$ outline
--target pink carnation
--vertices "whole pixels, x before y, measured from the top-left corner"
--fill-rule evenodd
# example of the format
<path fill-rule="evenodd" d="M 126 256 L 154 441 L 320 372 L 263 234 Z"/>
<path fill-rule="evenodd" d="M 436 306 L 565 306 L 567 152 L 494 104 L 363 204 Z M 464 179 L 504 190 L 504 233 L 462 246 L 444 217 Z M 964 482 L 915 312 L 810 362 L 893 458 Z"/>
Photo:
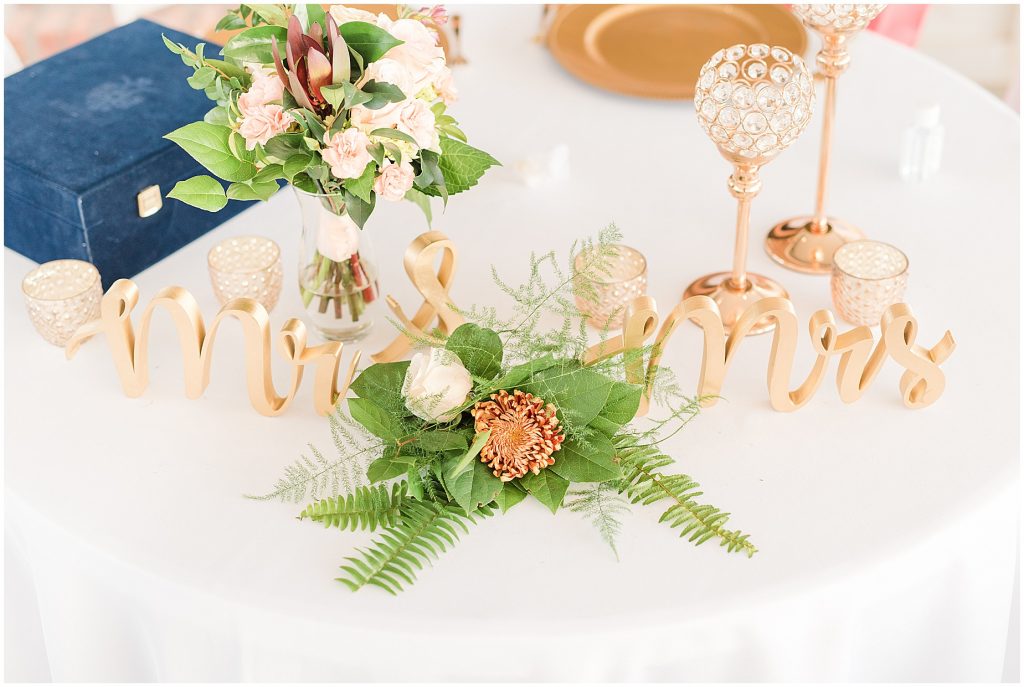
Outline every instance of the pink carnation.
<path fill-rule="evenodd" d="M 327 146 L 322 152 L 323 160 L 330 166 L 332 175 L 339 179 L 355 178 L 360 176 L 372 158 L 367 149 L 370 144 L 369 138 L 357 128 L 351 127 L 341 132 L 337 132 L 332 137 L 325 133 L 324 140 Z"/>
<path fill-rule="evenodd" d="M 259 106 L 282 101 L 284 87 L 283 83 L 276 73 L 268 74 L 260 66 L 250 66 L 249 70 L 252 76 L 252 83 L 247 91 L 239 96 L 238 101 L 239 110 L 243 115 L 247 115 L 254 111 Z"/>
<path fill-rule="evenodd" d="M 411 165 L 405 160 L 399 165 L 387 159 L 380 171 L 380 175 L 374 181 L 374 191 L 382 198 L 389 201 L 399 201 L 403 199 L 406 193 L 412 188 L 415 174 Z"/>
<path fill-rule="evenodd" d="M 253 150 L 257 144 L 265 145 L 273 137 L 286 131 L 290 125 L 294 121 L 291 115 L 284 111 L 280 105 L 260 105 L 253 108 L 250 113 L 245 115 L 242 120 L 239 132 L 244 138 L 246 142 L 246 150 Z"/>

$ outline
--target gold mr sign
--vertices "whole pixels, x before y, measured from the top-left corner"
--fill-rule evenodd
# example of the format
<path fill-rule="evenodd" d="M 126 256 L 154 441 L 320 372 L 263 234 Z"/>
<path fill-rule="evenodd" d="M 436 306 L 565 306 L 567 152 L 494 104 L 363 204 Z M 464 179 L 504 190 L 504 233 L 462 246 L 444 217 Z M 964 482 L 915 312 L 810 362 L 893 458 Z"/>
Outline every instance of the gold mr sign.
<path fill-rule="evenodd" d="M 905 304 L 894 304 L 883 315 L 880 340 L 876 343 L 869 327 L 861 326 L 840 334 L 830 311 L 816 311 L 809 323 L 809 333 L 816 358 L 809 374 L 794 391 L 789 386 L 798 337 L 798 320 L 790 300 L 770 297 L 757 302 L 744 313 L 727 336 L 715 301 L 705 296 L 689 297 L 675 306 L 660 328 L 655 300 L 642 295 L 628 307 L 622 333 L 587 350 L 584 361 L 587 365 L 621 353 L 640 350 L 657 330 L 646 366 L 642 355 L 627 356 L 627 380 L 646 387 L 640 414 L 646 413 L 662 353 L 679 324 L 689 319 L 701 326 L 704 345 L 697 395 L 706 397 L 705 405 L 712 405 L 741 342 L 754 324 L 768 317 L 776 321 L 768 365 L 768 391 L 773 409 L 792 412 L 806 404 L 818 389 L 832 357 L 839 356 L 837 383 L 840 398 L 848 404 L 860 398 L 888 357 L 906 369 L 899 383 L 904 403 L 913 409 L 931 405 L 943 392 L 946 380 L 940 367 L 956 347 L 950 331 L 929 349 L 916 344 L 917 322 Z M 271 378 L 271 331 L 268 313 L 258 301 L 242 298 L 225 303 L 207 330 L 195 298 L 182 287 L 165 287 L 145 306 L 137 332 L 130 317 L 139 300 L 139 290 L 131 280 L 116 281 L 102 298 L 100 318 L 80 328 L 66 346 L 67 358 L 73 357 L 81 344 L 99 333 L 105 335 L 125 394 L 133 398 L 141 395 L 148 384 L 148 341 L 151 318 L 158 307 L 169 311 L 177 330 L 184 358 L 186 396 L 197 399 L 208 386 L 213 344 L 222 320 L 240 320 L 244 334 L 248 392 L 253 408 L 268 417 L 284 412 L 297 393 L 306 367 L 314 368 L 314 403 L 317 413 L 326 414 L 346 395 L 361 356 L 356 350 L 338 387 L 344 345 L 337 341 L 307 347 L 307 331 L 301 320 L 289 319 L 278 333 L 278 349 L 292 367 L 288 393 L 279 396 Z M 458 258 L 454 244 L 444 234 L 434 231 L 421 234 L 407 249 L 404 260 L 406 272 L 424 300 L 411 319 L 407 315 L 390 295 L 386 302 L 410 335 L 399 334 L 388 346 L 370 357 L 375 362 L 394 362 L 410 353 L 414 338 L 429 339 L 433 322 L 442 333 L 449 333 L 463 323 L 448 294 Z"/>

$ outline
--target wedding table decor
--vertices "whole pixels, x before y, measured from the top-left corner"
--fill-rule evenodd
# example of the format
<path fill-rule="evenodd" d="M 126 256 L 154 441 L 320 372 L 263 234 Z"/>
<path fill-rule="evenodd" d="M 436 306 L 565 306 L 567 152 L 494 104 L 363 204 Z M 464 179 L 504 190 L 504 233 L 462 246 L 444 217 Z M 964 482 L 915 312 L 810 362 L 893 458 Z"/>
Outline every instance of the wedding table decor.
<path fill-rule="evenodd" d="M 201 398 L 181 394 L 181 350 L 173 321 L 160 314 L 151 321 L 149 387 L 139 399 L 124 398 L 104 346 L 83 344 L 72 363 L 34 332 L 17 286 L 34 264 L 10 250 L 5 252 L 7 314 L 5 476 L 8 677 L 68 680 L 965 680 L 999 680 L 1006 660 L 1018 535 L 1017 254 L 957 239 L 984 207 L 996 239 L 1018 247 L 1019 147 L 1019 117 L 979 87 L 903 46 L 866 32 L 858 40 L 857 60 L 844 76 L 844 94 L 872 90 L 878 99 L 841 102 L 848 123 L 836 133 L 831 206 L 844 215 L 852 206 L 873 237 L 901 247 L 915 271 L 904 298 L 919 317 L 920 339 L 931 344 L 951 329 L 961 347 L 943 366 L 947 391 L 927 408 L 906 409 L 894 393 L 869 393 L 851 406 L 825 386 L 800 413 L 778 413 L 764 395 L 764 374 L 774 335 L 746 337 L 715 402 L 660 446 L 701 483 L 702 501 L 723 505 L 759 551 L 751 557 L 678 541 L 678 531 L 658 525 L 659 508 L 623 513 L 614 552 L 601 545 L 585 510 L 552 512 L 527 498 L 505 517 L 488 517 L 397 597 L 372 588 L 353 593 L 336 580 L 348 551 L 371 542 L 375 533 L 309 527 L 293 502 L 255 501 L 296 460 L 315 469 L 348 445 L 338 427 L 315 412 L 311 387 L 301 387 L 291 408 L 276 418 L 253 413 L 246 400 L 244 355 L 222 355 Z M 624 241 L 647 257 L 647 294 L 669 312 L 687 282 L 730 245 L 720 219 L 734 208 L 716 173 L 722 162 L 696 123 L 692 103 L 638 101 L 596 90 L 565 73 L 542 46 L 532 43 L 541 9 L 528 6 L 459 7 L 467 64 L 458 68 L 460 118 L 474 122 L 474 142 L 504 163 L 432 221 L 459 248 L 441 285 L 454 303 L 510 316 L 507 295 L 491 277 L 492 264 L 507 285 L 530 280 L 531 254 L 560 253 L 615 220 Z M 228 237 L 264 235 L 279 242 L 287 280 L 300 259 L 298 199 L 277 193 L 133 278 L 146 298 L 173 283 L 191 292 L 202 313 L 219 309 L 205 268 L 209 249 Z M 798 208 L 815 176 L 821 120 L 813 117 L 804 136 L 762 172 L 766 184 L 749 222 L 763 227 Z M 399 256 L 423 231 L 423 217 L 413 203 L 388 203 L 373 210 L 383 291 L 407 308 L 425 301 Z M 948 135 L 943 169 L 925 185 L 905 184 L 898 174 L 899 137 L 924 99 L 942 106 Z M 528 188 L 510 169 L 526 151 L 561 145 L 572 151 L 572 174 L 557 183 Z M 829 306 L 828 281 L 783 271 L 762 252 L 753 252 L 750 269 L 785 278 L 799 320 Z M 684 389 L 697 388 L 702 330 L 683 322 L 661 355 Z M 343 355 L 345 365 L 356 355 L 396 354 L 395 329 L 381 324 Z M 984 280 L 1008 295 L 1010 313 L 978 307 L 961 285 Z M 274 328 L 305 310 L 299 289 L 284 289 L 270 320 Z M 243 350 L 244 332 L 226 325 L 218 334 L 218 348 Z M 875 386 L 896 388 L 904 371 L 891 363 L 879 369 Z M 795 347 L 795 368 L 810 369 L 816 355 L 805 339 Z M 494 659 L 494 645 L 523 647 L 515 661 Z M 408 320 L 430 334 L 437 311 Z M 270 374 L 282 385 L 290 369 L 276 359 Z"/>

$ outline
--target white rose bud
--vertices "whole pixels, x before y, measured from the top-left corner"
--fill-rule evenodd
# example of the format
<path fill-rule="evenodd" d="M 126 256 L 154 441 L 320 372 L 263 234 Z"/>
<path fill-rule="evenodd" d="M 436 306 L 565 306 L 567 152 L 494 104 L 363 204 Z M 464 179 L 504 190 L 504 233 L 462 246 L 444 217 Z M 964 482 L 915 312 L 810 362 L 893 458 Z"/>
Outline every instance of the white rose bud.
<path fill-rule="evenodd" d="M 449 422 L 459 415 L 455 410 L 465 402 L 472 387 L 472 378 L 457 355 L 445 349 L 431 348 L 414 354 L 403 382 L 402 392 L 408 409 L 416 416 L 429 422 Z"/>

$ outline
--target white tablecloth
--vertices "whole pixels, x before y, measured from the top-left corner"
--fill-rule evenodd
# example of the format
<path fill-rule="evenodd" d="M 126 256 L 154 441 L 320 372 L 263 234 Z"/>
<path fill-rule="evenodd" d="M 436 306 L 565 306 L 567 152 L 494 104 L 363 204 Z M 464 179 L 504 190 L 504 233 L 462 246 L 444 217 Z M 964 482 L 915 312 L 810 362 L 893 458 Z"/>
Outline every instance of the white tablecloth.
<path fill-rule="evenodd" d="M 241 494 L 265 491 L 309 441 L 331 452 L 327 422 L 314 414 L 308 384 L 285 416 L 265 419 L 251 410 L 245 392 L 240 332 L 228 325 L 218 336 L 212 383 L 201 400 L 185 399 L 177 338 L 166 315 L 153 321 L 150 388 L 137 400 L 122 395 L 105 345 L 90 341 L 70 363 L 31 330 L 18 287 L 31 262 L 6 251 L 6 512 L 8 676 L 87 680 L 380 679 L 999 680 L 1003 670 L 1017 550 L 1018 348 L 1018 116 L 967 80 L 911 51 L 870 34 L 859 39 L 840 87 L 830 210 L 904 249 L 912 261 L 908 300 L 920 320 L 920 340 L 930 344 L 951 328 L 960 346 L 945 366 L 948 391 L 934 407 L 911 412 L 899 402 L 899 367 L 889 362 L 860 402 L 844 406 L 828 381 L 805 409 L 788 415 L 770 410 L 764 380 L 770 337 L 750 338 L 729 372 L 721 401 L 666 445 L 684 470 L 704 484 L 705 499 L 732 512 L 733 525 L 750 532 L 761 551 L 752 560 L 680 541 L 646 509 L 627 518 L 617 563 L 587 522 L 528 503 L 476 527 L 408 592 L 394 599 L 372 589 L 353 595 L 333 580 L 344 555 L 368 537 L 296 522 L 296 505 L 247 501 Z M 724 188 L 729 169 L 698 128 L 690 103 L 646 102 L 608 94 L 572 80 L 531 37 L 539 20 L 537 7 L 463 7 L 467 65 L 456 71 L 462 98 L 454 111 L 475 143 L 506 163 L 472 192 L 455 198 L 434 225 L 457 240 L 461 258 L 453 292 L 457 303 L 505 304 L 487 273 L 495 262 L 511 280 L 524 277 L 527 252 L 558 249 L 614 220 L 649 258 L 651 292 L 666 313 L 692 277 L 730 265 L 734 203 Z M 193 291 L 210 318 L 217 310 L 205 271 L 205 252 L 225 236 L 254 233 L 276 237 L 285 252 L 286 291 L 272 318 L 275 326 L 301 311 L 293 283 L 298 220 L 296 200 L 286 192 L 234 219 L 135 278 L 145 301 L 164 285 L 179 284 Z M 819 132 L 817 120 L 800 141 L 763 171 L 764 189 L 753 205 L 750 268 L 776 277 L 788 288 L 802 320 L 829 303 L 828 281 L 775 268 L 760 248 L 759 237 L 776 220 L 812 209 Z M 924 186 L 908 186 L 897 177 L 898 142 L 916 107 L 941 103 L 947 135 L 942 174 Z M 386 288 L 410 309 L 418 303 L 402 271 L 400 253 L 425 226 L 414 206 L 383 204 L 371 222 Z M 510 172 L 516 158 L 564 141 L 570 148 L 572 175 L 566 183 L 528 190 Z M 695 385 L 701 348 L 698 331 L 686 324 L 676 335 L 665 359 L 686 385 Z M 392 335 L 383 321 L 362 349 L 374 350 Z M 810 367 L 810 345 L 801 341 L 796 375 Z"/>

